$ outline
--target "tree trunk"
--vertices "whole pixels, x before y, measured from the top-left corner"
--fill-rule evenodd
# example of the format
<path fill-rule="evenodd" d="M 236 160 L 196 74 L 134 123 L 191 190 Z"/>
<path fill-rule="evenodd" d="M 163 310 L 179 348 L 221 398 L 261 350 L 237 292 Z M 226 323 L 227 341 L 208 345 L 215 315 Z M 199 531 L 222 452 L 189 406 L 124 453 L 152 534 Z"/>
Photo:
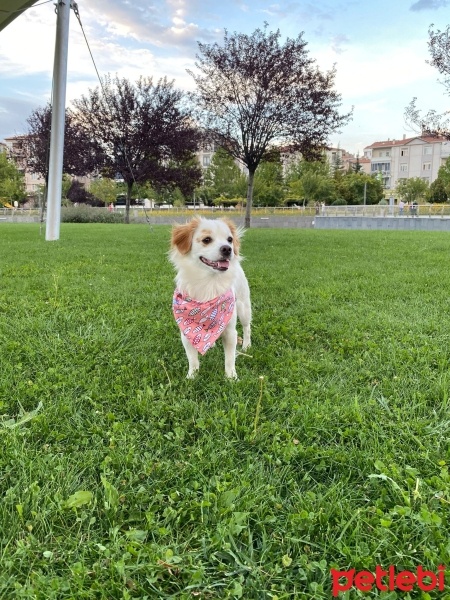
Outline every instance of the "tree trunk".
<path fill-rule="evenodd" d="M 245 228 L 251 228 L 251 213 L 253 194 L 254 178 L 255 172 L 254 170 L 250 171 L 249 169 L 248 179 L 247 196 L 246 205 L 245 224 Z"/>
<path fill-rule="evenodd" d="M 125 219 L 125 223 L 129 225 L 129 217 L 130 209 L 131 195 L 133 184 L 133 182 L 127 182 L 127 189 L 126 204 Z"/>

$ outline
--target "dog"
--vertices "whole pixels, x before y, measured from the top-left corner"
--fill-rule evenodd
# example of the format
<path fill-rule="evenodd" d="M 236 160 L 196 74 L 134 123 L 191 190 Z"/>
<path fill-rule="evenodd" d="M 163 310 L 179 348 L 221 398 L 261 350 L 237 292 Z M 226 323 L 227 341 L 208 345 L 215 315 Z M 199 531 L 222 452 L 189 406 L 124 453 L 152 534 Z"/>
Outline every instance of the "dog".
<path fill-rule="evenodd" d="M 240 244 L 243 231 L 227 218 L 214 220 L 196 217 L 187 223 L 175 226 L 172 230 L 169 258 L 176 271 L 176 288 L 173 299 L 173 314 L 181 332 L 181 338 L 189 363 L 187 378 L 194 378 L 199 368 L 199 360 L 198 353 L 203 354 L 212 347 L 218 338 L 222 336 L 225 358 L 225 376 L 232 379 L 237 378 L 235 366 L 236 348 L 238 339 L 236 325 L 238 317 L 243 329 L 242 349 L 246 350 L 251 345 L 251 320 L 252 316 L 249 285 L 241 265 Z"/>

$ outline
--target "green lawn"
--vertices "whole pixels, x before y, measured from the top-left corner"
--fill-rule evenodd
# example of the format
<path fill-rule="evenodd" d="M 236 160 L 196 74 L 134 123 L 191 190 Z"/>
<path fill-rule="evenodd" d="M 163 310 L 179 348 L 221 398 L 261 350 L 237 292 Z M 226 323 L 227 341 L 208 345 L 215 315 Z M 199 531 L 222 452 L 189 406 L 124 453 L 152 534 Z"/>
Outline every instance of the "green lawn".
<path fill-rule="evenodd" d="M 37 225 L 2 224 L 0 235 L 0 598 L 97 600 L 170 598 L 317 599 L 331 599 L 331 568 L 375 571 L 376 564 L 415 571 L 419 565 L 436 572 L 439 564 L 449 565 L 450 454 L 449 373 L 450 351 L 450 236 L 446 233 L 365 231 L 249 230 L 243 241 L 244 267 L 251 286 L 254 315 L 252 357 L 238 357 L 239 382 L 229 382 L 223 376 L 223 352 L 220 344 L 203 358 L 197 379 L 186 381 L 187 362 L 170 309 L 174 275 L 166 258 L 170 228 L 139 225 L 62 225 L 60 242 L 45 242 Z M 385 592 L 380 599 L 450 598 L 450 575 L 447 592 Z M 378 598 L 377 588 L 366 594 L 353 589 L 341 598 Z"/>

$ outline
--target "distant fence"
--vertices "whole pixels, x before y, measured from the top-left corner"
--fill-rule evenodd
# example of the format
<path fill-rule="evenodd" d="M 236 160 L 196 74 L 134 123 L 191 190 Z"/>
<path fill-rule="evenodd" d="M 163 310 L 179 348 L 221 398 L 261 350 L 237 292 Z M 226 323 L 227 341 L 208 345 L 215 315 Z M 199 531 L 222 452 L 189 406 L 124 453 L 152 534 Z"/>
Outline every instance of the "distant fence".
<path fill-rule="evenodd" d="M 321 207 L 319 214 L 323 216 L 362 217 L 413 217 L 417 216 L 426 217 L 450 217 L 450 204 L 421 204 L 415 209 L 405 206 L 402 211 L 397 205 L 393 206 L 385 205 L 333 205 Z"/>
<path fill-rule="evenodd" d="M 135 220 L 146 220 L 147 217 L 166 217 L 171 216 L 191 218 L 193 214 L 205 216 L 209 216 L 213 215 L 215 217 L 228 216 L 245 217 L 245 207 L 236 208 L 232 207 L 227 208 L 211 206 L 213 207 L 179 207 L 149 208 L 145 209 L 139 206 L 130 206 L 130 219 Z M 256 207 L 252 208 L 252 216 L 265 216 L 269 215 L 290 216 L 303 216 L 312 217 L 315 213 L 314 207 L 292 206 L 294 207 Z M 5 217 L 17 219 L 24 218 L 39 219 L 40 215 L 40 210 L 35 208 L 20 208 L 14 209 L 4 208 L 0 208 L 0 218 Z M 80 210 L 88 210 L 95 214 L 100 214 L 111 211 L 108 207 L 91 207 L 87 205 L 79 205 Z M 115 208 L 113 212 L 117 214 L 124 214 L 126 208 L 121 206 Z M 77 207 L 71 207 L 72 210 Z"/>

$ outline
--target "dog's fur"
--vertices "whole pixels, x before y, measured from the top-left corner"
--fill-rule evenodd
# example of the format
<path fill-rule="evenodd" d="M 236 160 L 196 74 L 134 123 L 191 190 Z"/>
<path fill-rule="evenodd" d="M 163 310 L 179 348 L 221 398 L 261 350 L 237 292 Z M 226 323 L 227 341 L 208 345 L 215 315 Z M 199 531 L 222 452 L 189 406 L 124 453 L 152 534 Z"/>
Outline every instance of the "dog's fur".
<path fill-rule="evenodd" d="M 197 217 L 186 224 L 175 226 L 172 231 L 171 246 L 169 257 L 176 270 L 175 280 L 177 289 L 199 302 L 205 302 L 219 296 L 232 289 L 235 295 L 236 301 L 233 316 L 222 334 L 225 356 L 225 373 L 228 378 L 236 378 L 235 359 L 237 340 L 236 322 L 238 317 L 243 329 L 243 350 L 249 347 L 251 342 L 250 335 L 251 311 L 249 285 L 240 263 L 241 257 L 239 253 L 242 230 L 231 221 L 226 219 L 211 220 Z M 199 367 L 198 352 L 182 333 L 181 337 L 189 363 L 188 379 L 194 377 Z"/>

